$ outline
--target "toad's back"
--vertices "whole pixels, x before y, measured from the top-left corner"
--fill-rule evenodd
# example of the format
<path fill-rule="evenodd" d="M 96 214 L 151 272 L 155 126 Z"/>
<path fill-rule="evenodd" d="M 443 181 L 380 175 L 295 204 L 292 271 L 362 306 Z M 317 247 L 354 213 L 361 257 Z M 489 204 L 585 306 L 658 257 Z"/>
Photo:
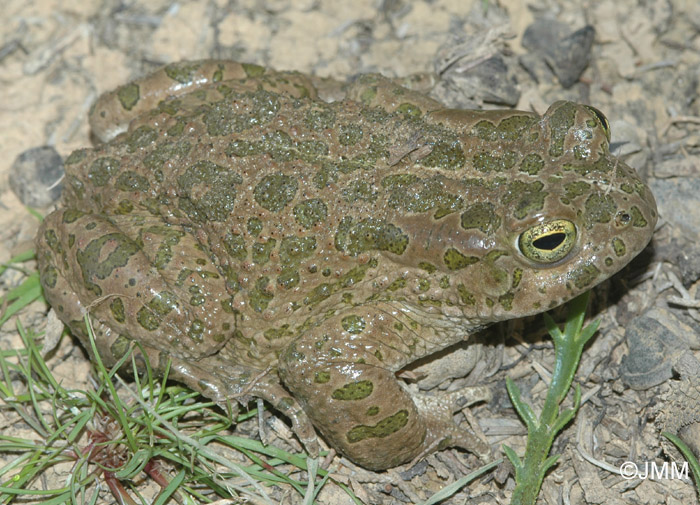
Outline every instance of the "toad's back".
<path fill-rule="evenodd" d="M 411 458 L 424 449 L 432 421 L 412 425 L 425 414 L 380 396 L 375 385 L 412 360 L 455 342 L 491 322 L 536 313 L 558 305 L 615 273 L 648 243 L 657 217 L 653 197 L 631 168 L 610 155 L 608 123 L 595 108 L 558 101 L 542 116 L 524 112 L 446 110 L 437 102 L 376 75 L 364 75 L 347 87 L 294 73 L 278 73 L 229 62 L 202 62 L 171 66 L 102 98 L 93 112 L 93 127 L 108 137 L 134 117 L 128 132 L 97 148 L 74 152 L 66 162 L 67 184 L 63 208 L 47 218 L 38 245 L 44 288 L 60 317 L 79 333 L 80 308 L 92 305 L 91 314 L 101 325 L 101 353 L 117 358 L 132 339 L 143 343 L 154 356 L 178 359 L 182 379 L 221 401 L 248 387 L 253 371 L 278 366 L 284 383 L 334 445 L 364 465 L 379 469 Z M 396 437 L 395 452 L 380 462 L 364 448 Z M 271 400 L 281 398 L 276 380 L 253 392 Z M 336 412 L 344 405 L 356 410 L 364 401 L 367 409 L 350 420 Z M 329 103 L 318 98 L 330 88 L 344 99 Z M 227 362 L 241 368 L 223 373 Z M 178 95 L 155 105 L 164 94 Z"/>

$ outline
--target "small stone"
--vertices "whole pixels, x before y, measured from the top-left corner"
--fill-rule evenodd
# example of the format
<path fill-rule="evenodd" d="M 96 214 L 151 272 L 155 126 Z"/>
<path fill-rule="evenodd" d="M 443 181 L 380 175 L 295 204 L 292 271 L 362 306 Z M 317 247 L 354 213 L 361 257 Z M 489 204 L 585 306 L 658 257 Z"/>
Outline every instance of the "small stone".
<path fill-rule="evenodd" d="M 643 390 L 660 384 L 671 378 L 676 361 L 690 348 L 685 336 L 693 333 L 692 329 L 680 320 L 669 310 L 660 308 L 655 308 L 632 320 L 626 329 L 626 338 L 630 352 L 622 361 L 620 369 L 621 376 L 624 382 L 634 389 Z"/>
<path fill-rule="evenodd" d="M 23 204 L 30 207 L 41 208 L 48 206 L 59 198 L 62 190 L 62 183 L 55 184 L 62 178 L 64 171 L 62 158 L 52 146 L 41 146 L 28 149 L 17 156 L 11 168 L 9 179 L 10 187 Z"/>
<path fill-rule="evenodd" d="M 553 72 L 563 87 L 567 89 L 576 83 L 589 63 L 591 50 L 595 35 L 595 29 L 591 26 L 586 26 L 572 33 L 567 34 L 568 30 L 566 26 L 550 19 L 540 18 L 530 25 L 523 36 L 522 43 L 525 48 L 529 49 L 530 53 L 521 57 L 521 63 L 536 80 L 544 83 Z M 547 70 L 541 63 L 546 62 Z"/>

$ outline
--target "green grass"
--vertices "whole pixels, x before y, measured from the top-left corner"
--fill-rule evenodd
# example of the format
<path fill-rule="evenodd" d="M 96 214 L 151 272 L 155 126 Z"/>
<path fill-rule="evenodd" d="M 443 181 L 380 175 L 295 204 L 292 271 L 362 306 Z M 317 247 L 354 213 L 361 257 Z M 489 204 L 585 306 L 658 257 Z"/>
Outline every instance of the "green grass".
<path fill-rule="evenodd" d="M 696 456 L 687 444 L 681 439 L 678 436 L 668 432 L 664 432 L 661 434 L 674 444 L 681 453 L 688 463 L 692 473 L 694 482 L 695 483 L 696 493 L 700 498 L 700 464 Z"/>
<path fill-rule="evenodd" d="M 516 485 L 511 500 L 511 505 L 534 505 L 546 472 L 557 463 L 559 455 L 549 456 L 549 452 L 556 436 L 575 415 L 579 407 L 581 395 L 579 386 L 575 390 L 573 407 L 560 411 L 560 407 L 570 388 L 585 345 L 598 329 L 599 321 L 594 322 L 583 329 L 583 323 L 589 296 L 588 291 L 569 302 L 567 319 L 563 333 L 548 314 L 544 314 L 545 324 L 554 342 L 555 352 L 555 363 L 552 378 L 541 414 L 537 417 L 531 407 L 522 401 L 519 389 L 511 379 L 507 378 L 507 390 L 516 410 L 527 426 L 528 435 L 525 455 L 521 460 L 509 446 L 502 447 L 514 467 Z"/>
<path fill-rule="evenodd" d="M 148 502 L 134 482 L 146 479 L 158 483 L 162 488 L 152 503 L 206 503 L 223 498 L 238 498 L 251 503 L 277 504 L 282 492 L 298 493 L 306 504 L 314 503 L 319 491 L 330 481 L 331 473 L 317 468 L 317 462 L 247 438 L 231 435 L 232 422 L 229 416 L 197 394 L 183 387 L 168 385 L 166 378 L 156 379 L 148 367 L 145 374 L 134 373 L 135 383 L 128 387 L 114 370 L 132 357 L 130 353 L 110 371 L 99 360 L 95 365 L 97 390 L 67 389 L 54 378 L 42 355 L 36 336 L 16 322 L 17 329 L 25 348 L 0 351 L 0 404 L 5 416 L 33 432 L 31 437 L 21 438 L 0 434 L 0 454 L 12 461 L 0 469 L 0 503 L 35 501 L 47 504 L 96 503 L 99 489 L 108 489 L 115 496 L 104 499 L 128 504 Z M 25 281 L 3 297 L 4 312 L 1 321 L 5 323 L 24 307 L 42 296 L 37 274 L 28 272 Z M 69 472 L 58 488 L 42 489 L 43 478 L 54 468 Z M 359 501 L 344 484 L 332 481 L 347 492 L 355 504 Z M 240 422 L 258 413 L 253 409 L 235 419 Z M 13 259 L 18 262 L 33 258 L 31 254 Z M 20 268 L 15 263 L 1 268 Z"/>

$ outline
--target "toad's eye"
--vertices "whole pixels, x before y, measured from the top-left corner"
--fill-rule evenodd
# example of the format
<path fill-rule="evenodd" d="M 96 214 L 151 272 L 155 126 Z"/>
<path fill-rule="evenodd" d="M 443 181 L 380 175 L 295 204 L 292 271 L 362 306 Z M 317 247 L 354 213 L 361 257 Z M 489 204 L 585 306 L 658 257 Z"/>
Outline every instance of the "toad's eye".
<path fill-rule="evenodd" d="M 567 256 L 576 242 L 576 226 L 570 221 L 562 219 L 539 224 L 524 231 L 520 236 L 518 240 L 518 245 L 520 250 L 525 257 L 535 262 L 543 264 L 550 264 L 555 263 Z"/>
<path fill-rule="evenodd" d="M 585 106 L 598 120 L 607 138 L 609 143 L 611 139 L 611 133 L 610 126 L 609 122 L 606 117 L 601 111 L 594 107 L 590 106 Z"/>

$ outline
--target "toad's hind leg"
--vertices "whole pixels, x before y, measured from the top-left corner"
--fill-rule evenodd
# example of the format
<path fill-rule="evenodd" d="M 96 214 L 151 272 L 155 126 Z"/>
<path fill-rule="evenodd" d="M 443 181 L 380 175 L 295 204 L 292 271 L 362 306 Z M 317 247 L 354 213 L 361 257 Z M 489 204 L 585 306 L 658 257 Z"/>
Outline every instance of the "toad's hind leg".
<path fill-rule="evenodd" d="M 183 383 L 226 408 L 232 402 L 246 403 L 253 397 L 263 398 L 291 420 L 296 434 L 311 454 L 317 453 L 317 442 L 313 428 L 300 406 L 280 384 L 276 374 L 236 363 L 218 354 L 235 328 L 221 312 L 222 280 L 189 234 L 175 226 L 149 225 L 149 215 L 138 216 L 139 228 L 128 226 L 123 217 L 113 217 L 110 221 L 99 215 L 86 214 L 73 209 L 61 209 L 46 217 L 37 237 L 37 256 L 44 294 L 62 320 L 81 341 L 90 354 L 95 358 L 84 316 L 89 313 L 96 349 L 106 366 L 113 366 L 132 349 L 139 370 L 145 370 L 145 358 L 157 375 L 163 376 L 170 361 L 169 378 Z M 136 236 L 130 239 L 125 230 Z M 132 369 L 128 359 L 125 368 Z M 187 330 L 194 326 L 198 331 Z"/>
<path fill-rule="evenodd" d="M 295 340 L 280 357 L 279 370 L 282 381 L 299 401 L 315 425 L 335 448 L 355 462 L 370 469 L 381 470 L 407 462 L 442 447 L 457 445 L 484 456 L 490 452 L 488 446 L 470 431 L 457 427 L 452 418 L 455 396 L 446 397 L 411 394 L 396 380 L 395 372 L 422 355 L 432 352 L 437 345 L 423 339 L 395 316 L 374 307 L 358 307 L 353 310 L 333 316 Z M 484 388 L 473 388 L 462 395 L 467 401 L 486 398 L 489 392 Z"/>

